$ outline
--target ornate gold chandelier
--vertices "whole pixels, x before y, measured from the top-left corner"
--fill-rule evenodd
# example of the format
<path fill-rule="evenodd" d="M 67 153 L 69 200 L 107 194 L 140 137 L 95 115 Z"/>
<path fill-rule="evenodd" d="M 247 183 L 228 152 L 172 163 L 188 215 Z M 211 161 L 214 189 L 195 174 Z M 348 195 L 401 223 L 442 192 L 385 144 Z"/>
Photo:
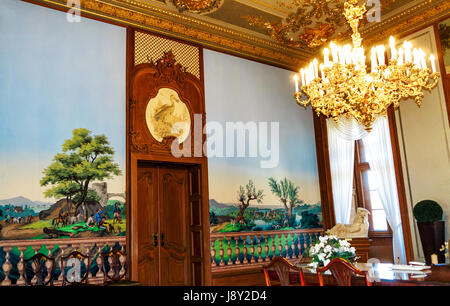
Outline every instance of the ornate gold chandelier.
<path fill-rule="evenodd" d="M 385 117 L 388 107 L 392 104 L 396 110 L 401 99 L 413 98 L 419 108 L 424 96 L 423 89 L 432 90 L 437 84 L 440 75 L 436 71 L 435 56 L 430 54 L 431 70 L 427 66 L 424 52 L 420 49 L 413 48 L 411 43 L 407 41 L 397 50 L 394 38 L 390 36 L 390 53 L 391 57 L 386 65 L 385 48 L 382 44 L 371 49 L 371 72 L 367 72 L 364 49 L 361 43 L 362 39 L 358 30 L 359 24 L 366 11 L 365 4 L 358 6 L 358 0 L 350 0 L 345 3 L 344 14 L 353 31 L 352 39 L 353 45 L 348 44 L 342 47 L 331 42 L 330 49 L 324 48 L 324 63 L 319 64 L 316 58 L 305 68 L 300 70 L 300 75 L 294 75 L 296 90 L 294 95 L 297 102 L 305 108 L 309 103 L 317 113 L 338 121 L 340 116 L 353 117 L 369 131 L 376 118 L 381 115 Z M 307 99 L 302 99 L 302 92 L 307 95 Z M 299 83 L 301 79 L 301 93 L 299 89 Z"/>

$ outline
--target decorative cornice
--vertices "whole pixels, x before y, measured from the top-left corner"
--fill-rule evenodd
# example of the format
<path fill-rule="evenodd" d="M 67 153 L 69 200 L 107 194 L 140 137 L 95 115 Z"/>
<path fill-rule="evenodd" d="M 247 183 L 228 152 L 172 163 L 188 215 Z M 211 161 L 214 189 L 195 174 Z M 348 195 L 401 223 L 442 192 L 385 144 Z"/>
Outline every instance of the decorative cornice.
<path fill-rule="evenodd" d="M 259 36 L 246 33 L 199 19 L 191 14 L 183 14 L 141 1 L 135 0 L 80 0 L 82 14 L 121 25 L 143 29 L 201 45 L 205 47 L 248 58 L 292 70 L 296 70 L 307 62 L 314 54 L 314 50 L 304 49 L 299 49 L 287 47 L 268 38 L 264 39 Z M 389 35 L 401 35 L 429 24 L 449 14 L 450 6 L 450 0 L 426 0 L 377 24 L 367 26 L 361 30 L 366 45 L 386 39 Z M 63 10 L 75 9 L 68 6 L 66 0 L 23 0 Z"/>
<path fill-rule="evenodd" d="M 172 0 L 172 3 L 178 8 L 180 12 L 187 11 L 199 14 L 208 13 L 216 10 L 222 5 L 224 0 L 200 0 L 202 1 L 196 0 Z"/>
<path fill-rule="evenodd" d="M 401 36 L 416 31 L 445 17 L 446 16 L 450 16 L 450 1 L 446 0 L 427 0 L 421 3 L 372 26 L 364 28 L 361 32 L 364 37 L 365 44 L 370 45 L 375 44 L 386 39 L 390 36 Z"/>
<path fill-rule="evenodd" d="M 311 54 L 303 54 L 295 50 L 290 50 L 278 44 L 253 37 L 246 34 L 239 34 L 235 31 L 212 25 L 203 29 L 206 23 L 197 19 L 158 8 L 153 6 L 151 10 L 145 10 L 119 5 L 124 3 L 133 4 L 139 3 L 132 0 L 107 1 L 95 0 L 80 0 L 80 10 L 82 14 L 119 24 L 148 30 L 175 38 L 199 44 L 203 46 L 238 55 L 285 68 L 290 69 L 299 67 Z M 55 8 L 64 10 L 75 9 L 68 6 L 65 0 L 29 0 L 34 3 L 43 4 Z M 163 14 L 167 14 L 171 17 L 169 20 L 168 16 L 160 17 Z M 145 3 L 138 2 L 142 5 Z"/>

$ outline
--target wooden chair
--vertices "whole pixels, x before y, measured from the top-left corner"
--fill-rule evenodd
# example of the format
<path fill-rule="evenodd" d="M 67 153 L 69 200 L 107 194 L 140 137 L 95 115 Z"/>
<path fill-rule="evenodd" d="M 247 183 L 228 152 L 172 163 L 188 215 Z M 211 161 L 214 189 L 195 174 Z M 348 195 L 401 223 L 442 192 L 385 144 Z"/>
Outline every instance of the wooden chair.
<path fill-rule="evenodd" d="M 268 272 L 274 271 L 278 277 L 278 280 L 281 286 L 287 286 L 298 285 L 296 284 L 292 284 L 290 280 L 290 271 L 293 270 L 299 272 L 300 284 L 301 286 L 305 286 L 304 275 L 302 269 L 294 265 L 290 262 L 284 258 L 280 256 L 275 256 L 269 264 L 263 267 L 265 277 L 265 281 L 267 286 L 272 286 L 272 282 L 270 278 L 270 273 Z M 277 279 L 272 279 L 275 280 Z"/>
<path fill-rule="evenodd" d="M 366 285 L 368 286 L 372 286 L 372 282 L 371 282 L 368 274 L 366 271 L 362 271 L 357 268 L 347 261 L 343 259 L 339 258 L 335 258 L 326 266 L 322 268 L 317 268 L 316 271 L 318 276 L 319 284 L 320 286 L 324 286 L 323 278 L 322 273 L 328 271 L 329 269 L 338 286 L 351 286 L 352 275 L 357 274 L 355 275 L 360 275 L 365 277 Z"/>
<path fill-rule="evenodd" d="M 126 254 L 116 249 L 112 249 L 107 253 L 102 255 L 102 270 L 104 277 L 104 284 L 118 283 L 122 281 L 125 277 L 127 273 Z M 107 273 L 106 266 L 106 262 L 108 262 L 110 267 L 109 271 Z"/>
<path fill-rule="evenodd" d="M 28 259 L 24 260 L 25 265 L 23 269 L 23 276 L 25 280 L 25 285 L 30 286 L 42 286 L 53 285 L 53 281 L 55 276 L 55 269 L 56 267 L 54 258 L 45 255 L 40 253 L 36 253 L 35 255 Z M 27 272 L 27 267 L 29 263 L 31 263 L 34 276 L 30 278 Z M 32 282 L 34 278 L 37 282 Z"/>
<path fill-rule="evenodd" d="M 89 255 L 85 255 L 81 253 L 78 251 L 74 251 L 69 254 L 69 255 L 61 257 L 61 266 L 62 280 L 62 284 L 63 286 L 68 285 L 78 285 L 87 284 L 88 282 L 89 271 L 90 267 L 91 259 Z M 80 279 L 78 282 L 75 278 L 75 280 L 70 280 L 68 279 L 68 275 L 66 275 L 67 261 L 71 259 L 74 259 L 80 261 L 80 271 L 81 269 L 81 263 L 84 262 L 86 266 L 86 271 L 82 277 L 80 274 Z M 75 266 L 73 265 L 70 267 L 72 268 Z"/>

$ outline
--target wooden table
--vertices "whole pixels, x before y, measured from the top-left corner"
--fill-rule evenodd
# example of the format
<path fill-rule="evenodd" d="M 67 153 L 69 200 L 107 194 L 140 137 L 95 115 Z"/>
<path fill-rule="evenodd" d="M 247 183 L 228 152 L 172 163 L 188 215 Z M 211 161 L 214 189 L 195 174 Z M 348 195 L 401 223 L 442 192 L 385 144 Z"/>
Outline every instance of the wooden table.
<path fill-rule="evenodd" d="M 375 264 L 357 263 L 355 266 L 363 271 L 368 271 L 369 275 L 372 276 L 372 281 L 374 286 L 450 286 L 450 265 L 433 265 L 431 269 L 423 272 L 414 272 L 394 270 L 391 269 L 392 264 L 385 263 Z M 318 280 L 317 275 L 314 270 L 304 264 L 297 264 L 303 271 L 307 285 L 318 285 Z M 323 273 L 323 277 L 325 285 L 335 285 L 333 277 L 329 271 Z M 365 281 L 363 277 L 358 276 L 354 276 L 352 280 L 352 286 L 365 285 Z M 298 273 L 291 272 L 291 279 L 295 280 L 298 276 Z"/>

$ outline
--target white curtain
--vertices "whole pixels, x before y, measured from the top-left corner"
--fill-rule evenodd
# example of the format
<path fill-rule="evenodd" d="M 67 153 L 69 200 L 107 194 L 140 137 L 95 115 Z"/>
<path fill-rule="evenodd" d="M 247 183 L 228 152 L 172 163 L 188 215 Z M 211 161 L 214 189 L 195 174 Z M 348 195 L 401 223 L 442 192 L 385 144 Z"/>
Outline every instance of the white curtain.
<path fill-rule="evenodd" d="M 375 122 L 372 130 L 367 136 L 363 138 L 364 148 L 372 171 L 379 187 L 379 195 L 389 224 L 393 232 L 393 244 L 394 262 L 399 258 L 401 264 L 406 264 L 406 257 L 404 245 L 402 226 L 396 180 L 391 142 L 388 119 L 384 117 L 380 117 Z"/>
<path fill-rule="evenodd" d="M 365 127 L 352 117 L 348 118 L 344 116 L 339 116 L 337 122 L 331 119 L 327 119 L 328 123 L 334 134 L 335 133 L 341 138 L 346 140 L 353 141 L 358 140 L 366 136 L 369 133 L 365 129 Z"/>
<path fill-rule="evenodd" d="M 336 223 L 350 224 L 350 220 L 352 203 L 353 175 L 354 163 L 354 151 L 355 141 L 349 137 L 349 139 L 340 132 L 336 123 L 331 120 L 333 119 L 328 119 L 327 123 L 328 145 L 330 161 L 330 169 L 332 181 L 332 191 L 334 204 Z"/>

